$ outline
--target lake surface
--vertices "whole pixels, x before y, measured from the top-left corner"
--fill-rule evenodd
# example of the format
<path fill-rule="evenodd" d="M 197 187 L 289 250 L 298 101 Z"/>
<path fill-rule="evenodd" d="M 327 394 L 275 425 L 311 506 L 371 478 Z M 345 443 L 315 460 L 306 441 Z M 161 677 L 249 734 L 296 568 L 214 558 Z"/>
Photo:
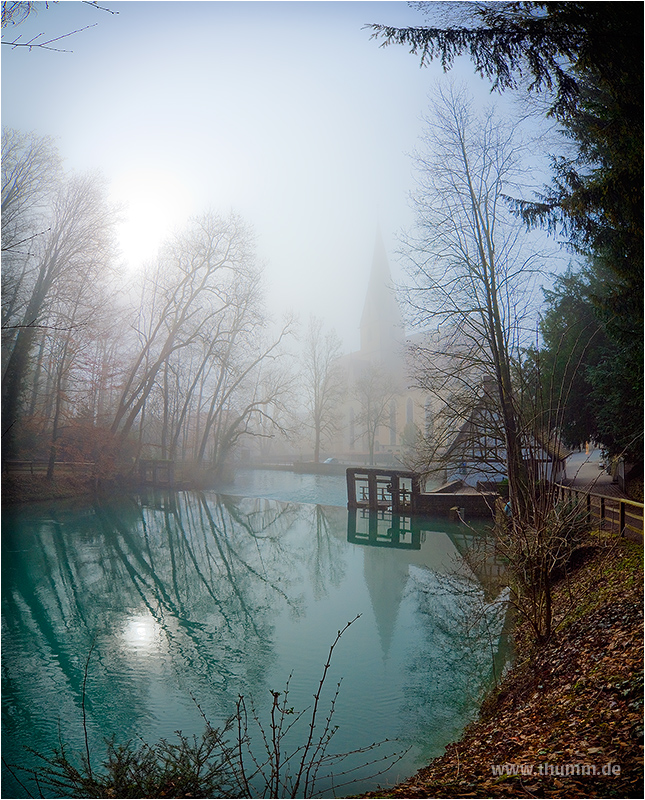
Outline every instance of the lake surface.
<path fill-rule="evenodd" d="M 491 565 L 469 568 L 458 557 L 477 536 L 444 520 L 377 517 L 347 511 L 344 478 L 249 470 L 222 488 L 241 496 L 212 492 L 124 497 L 85 504 L 57 502 L 4 512 L 2 566 L 3 758 L 28 767 L 35 761 L 22 745 L 48 752 L 57 744 L 59 723 L 65 741 L 79 753 L 83 750 L 82 705 L 84 668 L 90 652 L 86 700 L 90 748 L 98 763 L 103 752 L 102 739 L 114 735 L 119 743 L 139 736 L 150 743 L 179 731 L 200 734 L 205 724 L 195 700 L 214 726 L 233 713 L 239 694 L 252 699 L 265 721 L 273 691 L 282 691 L 290 674 L 289 703 L 299 710 L 311 705 L 331 643 L 345 623 L 361 614 L 337 644 L 322 697 L 322 724 L 338 682 L 342 681 L 332 723 L 338 726 L 330 752 L 346 752 L 382 739 L 399 739 L 389 750 L 409 750 L 403 759 L 377 778 L 375 765 L 352 773 L 359 783 L 338 789 L 341 779 L 321 780 L 317 788 L 323 797 L 345 796 L 403 779 L 440 752 L 475 715 L 481 695 L 506 657 L 502 634 L 505 609 L 486 581 Z M 3 773 L 3 797 L 27 797 L 9 773 Z M 385 753 L 356 755 L 345 767 L 354 767 Z M 286 743 L 296 748 L 306 734 L 303 726 Z"/>

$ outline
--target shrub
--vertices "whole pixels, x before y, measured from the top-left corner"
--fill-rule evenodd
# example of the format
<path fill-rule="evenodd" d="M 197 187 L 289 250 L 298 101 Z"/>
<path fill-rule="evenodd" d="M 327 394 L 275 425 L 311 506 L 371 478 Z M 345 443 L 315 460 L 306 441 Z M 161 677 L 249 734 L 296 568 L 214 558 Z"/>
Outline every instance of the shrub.
<path fill-rule="evenodd" d="M 519 614 L 528 622 L 538 643 L 544 643 L 550 638 L 553 628 L 553 614 L 551 593 L 553 586 L 566 572 L 574 552 L 581 543 L 589 529 L 588 517 L 574 504 L 558 503 L 548 507 L 543 506 L 543 513 L 533 515 L 532 524 L 511 520 L 496 526 L 497 548 L 507 562 L 511 586 L 511 601 Z"/>
<path fill-rule="evenodd" d="M 113 739 L 106 741 L 107 754 L 98 768 L 92 766 L 85 714 L 85 690 L 91 651 L 86 662 L 82 696 L 83 725 L 85 753 L 74 756 L 62 741 L 50 756 L 31 750 L 44 764 L 39 770 L 4 763 L 30 797 L 35 796 L 17 774 L 35 786 L 39 796 L 43 797 L 43 789 L 64 797 L 83 798 L 196 798 L 311 797 L 316 795 L 319 770 L 323 770 L 323 778 L 333 776 L 336 790 L 352 782 L 350 776 L 357 768 L 339 772 L 338 767 L 348 756 L 371 752 L 385 744 L 387 740 L 360 747 L 348 753 L 329 754 L 328 750 L 337 728 L 332 723 L 340 685 L 339 682 L 324 720 L 320 721 L 320 701 L 335 647 L 344 632 L 358 619 L 358 615 L 340 630 L 330 648 L 311 708 L 296 712 L 288 703 L 289 680 L 283 692 L 271 692 L 273 698 L 268 724 L 261 721 L 252 702 L 240 696 L 235 714 L 219 729 L 213 727 L 200 708 L 206 726 L 202 735 L 189 737 L 177 730 L 175 743 L 162 739 L 153 745 L 129 743 L 117 745 Z M 306 727 L 302 742 L 292 750 L 285 749 L 285 737 L 301 720 Z M 387 753 L 362 766 L 384 765 L 381 773 L 401 758 L 403 753 Z M 262 745 L 254 749 L 251 728 L 257 728 Z"/>

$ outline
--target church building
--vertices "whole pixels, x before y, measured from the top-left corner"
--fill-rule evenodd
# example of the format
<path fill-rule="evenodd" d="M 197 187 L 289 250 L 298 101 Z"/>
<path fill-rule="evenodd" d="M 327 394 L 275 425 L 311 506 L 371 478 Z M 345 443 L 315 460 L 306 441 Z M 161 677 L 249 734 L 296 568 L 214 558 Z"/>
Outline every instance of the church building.
<path fill-rule="evenodd" d="M 383 241 L 379 233 L 376 242 L 366 296 L 360 323 L 360 349 L 341 358 L 341 366 L 346 382 L 345 399 L 340 410 L 340 424 L 336 439 L 327 446 L 337 457 L 346 462 L 387 465 L 406 464 L 406 453 L 410 452 L 419 433 L 425 432 L 432 423 L 430 399 L 414 388 L 408 357 L 408 341 Z"/>

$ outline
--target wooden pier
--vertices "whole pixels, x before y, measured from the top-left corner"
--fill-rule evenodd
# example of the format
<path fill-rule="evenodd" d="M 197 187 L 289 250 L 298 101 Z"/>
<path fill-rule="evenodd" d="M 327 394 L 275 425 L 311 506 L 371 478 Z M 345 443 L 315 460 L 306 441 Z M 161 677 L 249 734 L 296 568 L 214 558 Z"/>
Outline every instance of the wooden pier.
<path fill-rule="evenodd" d="M 491 518 L 494 513 L 496 493 L 478 491 L 469 487 L 453 484 L 432 492 L 423 492 L 421 474 L 412 471 L 376 468 L 363 468 L 353 467 L 346 470 L 348 504 L 348 509 L 367 509 L 384 511 L 388 510 L 395 514 L 418 514 L 432 516 L 444 516 L 458 520 L 474 517 L 483 518 Z"/>
<path fill-rule="evenodd" d="M 139 462 L 139 485 L 145 487 L 162 488 L 173 488 L 175 483 L 174 468 L 175 464 L 173 460 L 151 459 L 141 459 Z"/>
<path fill-rule="evenodd" d="M 376 510 L 390 510 L 396 514 L 408 514 L 413 512 L 413 497 L 420 495 L 421 491 L 421 479 L 419 474 L 415 472 L 398 470 L 390 470 L 378 468 L 348 468 L 346 472 L 348 501 L 348 508 L 360 508 Z"/>

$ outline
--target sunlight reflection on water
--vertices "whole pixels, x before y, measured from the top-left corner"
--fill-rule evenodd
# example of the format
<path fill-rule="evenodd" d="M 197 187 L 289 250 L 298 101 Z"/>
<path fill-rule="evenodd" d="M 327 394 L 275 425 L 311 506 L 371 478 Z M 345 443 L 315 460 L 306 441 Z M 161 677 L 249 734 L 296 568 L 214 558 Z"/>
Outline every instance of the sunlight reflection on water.
<path fill-rule="evenodd" d="M 291 673 L 290 701 L 297 709 L 309 706 L 334 636 L 350 617 L 362 615 L 335 650 L 324 700 L 326 710 L 337 681 L 342 684 L 333 722 L 340 727 L 334 741 L 336 752 L 348 751 L 374 740 L 400 737 L 400 746 L 413 748 L 390 777 L 409 774 L 442 749 L 473 715 L 481 690 L 491 673 L 491 635 L 500 638 L 501 610 L 469 568 L 456 569 L 457 558 L 471 532 L 442 520 L 405 519 L 416 547 L 403 547 L 410 537 L 400 535 L 402 521 L 379 517 L 374 541 L 367 535 L 375 526 L 344 509 L 343 477 L 270 474 L 264 484 L 257 473 L 241 477 L 252 496 L 242 498 L 195 492 L 115 498 L 79 508 L 60 502 L 7 514 L 3 528 L 3 754 L 8 761 L 24 763 L 23 743 L 42 751 L 57 746 L 58 720 L 71 747 L 83 752 L 81 704 L 86 660 L 91 652 L 87 680 L 88 731 L 91 749 L 99 759 L 105 737 L 115 735 L 118 742 L 140 737 L 150 743 L 179 731 L 200 733 L 205 723 L 193 697 L 213 724 L 220 724 L 232 711 L 240 693 L 253 698 L 260 714 L 266 713 L 270 691 L 281 691 Z M 288 502 L 294 494 L 318 487 L 325 505 Z M 4 796 L 26 796 L 7 775 Z M 377 781 L 362 778 L 350 793 L 375 788 Z M 282 502 L 258 498 L 274 492 Z"/>
<path fill-rule="evenodd" d="M 147 615 L 137 615 L 129 619 L 122 628 L 122 638 L 124 643 L 127 647 L 136 651 L 147 651 L 151 652 L 159 648 L 160 642 L 160 632 L 157 624 L 154 619 Z"/>

